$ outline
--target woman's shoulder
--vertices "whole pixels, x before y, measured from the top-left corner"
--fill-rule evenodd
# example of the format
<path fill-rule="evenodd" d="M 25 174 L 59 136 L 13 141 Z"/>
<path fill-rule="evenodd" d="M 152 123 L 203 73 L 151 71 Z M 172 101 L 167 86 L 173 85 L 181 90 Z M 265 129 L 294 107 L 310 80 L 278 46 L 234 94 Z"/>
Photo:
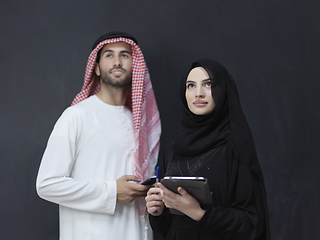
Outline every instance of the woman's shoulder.
<path fill-rule="evenodd" d="M 173 154 L 174 150 L 174 143 L 175 141 L 173 140 L 171 141 L 170 141 L 164 145 L 161 149 L 162 154 L 168 155 L 169 154 Z"/>

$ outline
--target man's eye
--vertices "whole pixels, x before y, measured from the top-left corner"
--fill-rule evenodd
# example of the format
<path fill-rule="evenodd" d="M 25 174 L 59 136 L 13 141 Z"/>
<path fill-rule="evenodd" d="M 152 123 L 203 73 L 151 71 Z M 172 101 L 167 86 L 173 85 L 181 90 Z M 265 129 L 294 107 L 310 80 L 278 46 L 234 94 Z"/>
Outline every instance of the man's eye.
<path fill-rule="evenodd" d="M 128 55 L 124 54 L 123 56 L 122 54 L 122 58 L 128 58 Z"/>
<path fill-rule="evenodd" d="M 113 56 L 111 54 L 107 54 L 106 56 L 107 58 L 111 58 Z"/>

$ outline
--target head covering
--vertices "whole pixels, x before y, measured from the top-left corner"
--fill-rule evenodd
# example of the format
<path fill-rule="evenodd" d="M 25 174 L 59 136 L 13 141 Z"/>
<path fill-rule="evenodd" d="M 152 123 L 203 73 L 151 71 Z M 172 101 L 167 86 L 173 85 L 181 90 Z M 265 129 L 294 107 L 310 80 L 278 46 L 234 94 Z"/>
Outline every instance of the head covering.
<path fill-rule="evenodd" d="M 128 33 L 116 31 L 112 31 L 114 32 L 109 32 L 99 37 L 94 43 L 92 47 L 92 50 L 94 50 L 99 43 L 107 39 L 117 38 L 121 37 L 130 39 L 133 40 L 138 46 L 138 42 L 135 37 L 131 35 Z"/>
<path fill-rule="evenodd" d="M 238 93 L 233 77 L 229 74 L 225 67 L 213 60 L 209 59 L 202 59 L 193 63 L 190 70 L 196 67 L 200 67 L 204 68 L 212 82 L 211 89 L 212 96 L 215 102 L 216 106 L 209 114 L 203 115 L 197 115 L 191 112 L 188 107 L 185 95 L 186 89 L 186 77 L 183 78 L 181 87 L 180 96 L 183 106 L 182 128 L 180 136 L 174 143 L 173 147 L 176 154 L 183 156 L 195 156 L 214 148 L 230 140 L 232 145 L 232 148 L 237 159 L 248 167 L 257 174 L 259 178 L 263 181 L 262 171 L 258 160 L 252 135 L 245 116 L 242 110 Z"/>
<path fill-rule="evenodd" d="M 156 102 L 147 66 L 142 53 L 135 38 L 129 34 L 118 32 L 111 32 L 102 36 L 94 43 L 92 51 L 88 59 L 83 86 L 80 93 L 73 99 L 72 106 L 95 94 L 100 90 L 100 80 L 94 71 L 96 64 L 97 53 L 108 43 L 125 42 L 131 45 L 132 53 L 132 88 L 127 99 L 126 105 L 132 110 L 135 136 L 135 166 L 134 173 L 143 181 L 149 177 L 149 168 L 153 169 L 156 164 L 156 159 L 159 149 L 161 127 L 159 113 Z M 140 198 L 138 201 L 140 215 L 144 214 L 146 209 L 144 199 Z M 154 160 L 151 162 L 154 166 L 150 166 L 150 160 Z"/>
<path fill-rule="evenodd" d="M 221 237 L 227 239 L 270 239 L 268 210 L 266 194 L 263 177 L 249 126 L 242 110 L 237 89 L 233 79 L 224 66 L 212 59 L 202 59 L 193 63 L 188 72 L 193 68 L 202 67 L 208 74 L 211 81 L 211 93 L 216 107 L 209 113 L 205 115 L 196 115 L 189 110 L 185 96 L 187 75 L 182 79 L 180 95 L 183 107 L 182 126 L 180 137 L 174 141 L 172 147 L 173 151 L 165 153 L 165 158 L 166 176 L 203 176 L 207 178 L 215 207 L 208 209 L 208 214 L 204 216 L 203 225 L 214 227 Z M 252 229 L 245 232 L 239 228 L 233 232 L 232 225 L 239 220 L 237 212 L 246 211 L 246 216 L 252 224 Z M 234 211 L 230 208 L 237 209 Z"/>

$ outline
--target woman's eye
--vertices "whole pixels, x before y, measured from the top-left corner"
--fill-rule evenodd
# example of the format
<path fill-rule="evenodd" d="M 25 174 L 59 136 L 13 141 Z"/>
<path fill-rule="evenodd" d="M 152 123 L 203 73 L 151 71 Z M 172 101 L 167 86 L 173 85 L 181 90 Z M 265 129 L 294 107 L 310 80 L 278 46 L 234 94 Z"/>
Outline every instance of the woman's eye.
<path fill-rule="evenodd" d="M 211 85 L 211 82 L 207 82 L 206 84 L 205 82 L 205 87 L 211 87 L 212 83 Z"/>
<path fill-rule="evenodd" d="M 189 88 L 194 88 L 195 87 L 194 84 L 189 84 L 188 83 L 187 88 L 191 89 Z"/>

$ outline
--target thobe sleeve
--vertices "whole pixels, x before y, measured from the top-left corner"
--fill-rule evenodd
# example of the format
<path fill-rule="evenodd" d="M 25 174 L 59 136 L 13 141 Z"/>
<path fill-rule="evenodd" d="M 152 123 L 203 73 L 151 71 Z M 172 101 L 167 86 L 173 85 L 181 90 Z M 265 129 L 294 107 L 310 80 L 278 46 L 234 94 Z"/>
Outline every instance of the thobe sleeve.
<path fill-rule="evenodd" d="M 80 111 L 70 106 L 62 115 L 58 120 L 49 138 L 48 143 L 41 162 L 36 183 L 36 188 L 39 196 L 44 199 L 67 207 L 79 210 L 99 213 L 114 214 L 116 203 L 117 190 L 116 181 L 102 182 L 78 181 L 71 177 L 71 173 L 79 151 L 78 146 L 81 142 L 81 134 L 83 126 L 83 118 Z"/>

